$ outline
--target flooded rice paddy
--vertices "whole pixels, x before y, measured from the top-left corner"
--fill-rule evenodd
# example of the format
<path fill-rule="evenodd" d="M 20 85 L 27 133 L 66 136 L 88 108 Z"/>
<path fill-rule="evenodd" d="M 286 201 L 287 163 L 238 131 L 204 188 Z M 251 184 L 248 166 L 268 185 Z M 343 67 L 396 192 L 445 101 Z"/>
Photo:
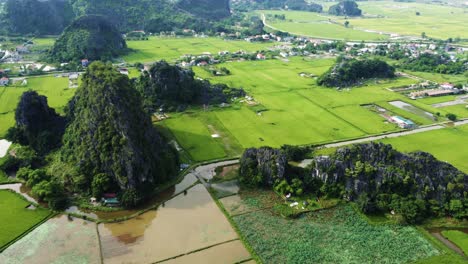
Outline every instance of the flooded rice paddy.
<path fill-rule="evenodd" d="M 183 255 L 194 251 L 238 238 L 236 234 L 203 185 L 199 184 L 188 190 L 186 195 L 180 194 L 155 210 L 148 211 L 140 216 L 120 223 L 105 223 L 98 226 L 101 242 L 102 252 L 104 263 L 150 263 L 169 259 L 173 257 Z M 232 257 L 230 252 L 224 252 L 220 251 L 216 253 L 219 254 L 218 263 L 225 263 L 221 257 Z"/>
<path fill-rule="evenodd" d="M 17 264 L 21 264 L 72 263 L 92 264 L 101 262 L 100 255 L 98 234 L 94 223 L 79 219 L 73 218 L 71 221 L 65 214 L 51 219 L 38 227 L 0 254 L 0 263 Z"/>
<path fill-rule="evenodd" d="M 245 248 L 241 241 L 235 240 L 212 247 L 186 255 L 166 261 L 160 263 L 169 264 L 178 264 L 201 263 L 238 263 L 242 261 L 247 260 L 251 258 L 249 252 Z"/>
<path fill-rule="evenodd" d="M 389 104 L 409 112 L 417 115 L 424 118 L 434 121 L 435 119 L 434 115 L 433 114 L 423 110 L 405 102 L 401 101 L 390 101 Z"/>

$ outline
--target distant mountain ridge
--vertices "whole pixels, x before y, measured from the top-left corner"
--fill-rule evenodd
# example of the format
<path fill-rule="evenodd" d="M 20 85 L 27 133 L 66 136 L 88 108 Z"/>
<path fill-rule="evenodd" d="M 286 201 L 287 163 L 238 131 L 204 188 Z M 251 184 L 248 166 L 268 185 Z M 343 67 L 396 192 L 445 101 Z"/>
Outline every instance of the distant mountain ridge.
<path fill-rule="evenodd" d="M 167 31 L 188 28 L 200 31 L 209 27 L 209 22 L 218 20 L 230 16 L 229 0 L 122 0 L 116 1 L 102 0 L 7 0 L 0 19 L 2 27 L 9 33 L 48 35 L 46 34 L 60 34 L 66 26 L 70 25 L 74 18 L 86 15 L 105 15 L 122 33 L 134 30 L 144 30 L 152 32 Z"/>

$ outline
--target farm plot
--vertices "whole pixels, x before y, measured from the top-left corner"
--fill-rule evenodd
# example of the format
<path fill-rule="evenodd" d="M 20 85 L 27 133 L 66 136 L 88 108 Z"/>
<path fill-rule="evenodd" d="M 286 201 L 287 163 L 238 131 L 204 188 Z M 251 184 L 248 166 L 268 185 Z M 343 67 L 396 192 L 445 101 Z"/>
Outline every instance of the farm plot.
<path fill-rule="evenodd" d="M 451 241 L 459 247 L 464 253 L 466 256 L 468 253 L 468 234 L 458 230 L 445 230 L 447 231 L 442 231 L 442 235 Z"/>
<path fill-rule="evenodd" d="M 448 162 L 468 174 L 468 165 L 466 161 L 468 160 L 468 144 L 466 138 L 468 135 L 468 125 L 454 127 L 436 130 L 409 135 L 396 138 L 390 138 L 381 141 L 384 143 L 390 144 L 400 151 L 406 152 L 417 151 L 423 151 L 428 152 L 435 156 L 437 159 Z"/>
<path fill-rule="evenodd" d="M 202 254 L 206 253 L 200 250 L 209 247 L 217 248 L 221 245 L 238 239 L 237 235 L 212 199 L 210 195 L 203 185 L 199 184 L 189 189 L 186 195 L 182 194 L 170 200 L 156 210 L 149 211 L 135 218 L 119 223 L 100 224 L 99 229 L 104 263 L 150 263 L 169 259 L 198 251 Z M 237 248 L 235 252 L 240 255 L 232 255 L 227 251 L 220 252 L 218 262 L 232 261 L 237 262 L 249 259 L 245 251 Z M 212 255 L 213 251 L 208 249 L 206 255 Z M 198 255 L 190 257 L 197 259 Z"/>
<path fill-rule="evenodd" d="M 302 77 L 300 73 L 305 72 L 318 76 L 330 68 L 334 61 L 327 59 L 316 59 L 292 57 L 288 61 L 278 60 L 238 62 L 223 63 L 219 66 L 228 68 L 232 75 L 215 77 L 198 67 L 193 68 L 196 74 L 215 83 L 225 83 L 233 87 L 242 87 L 253 99 L 240 99 L 229 108 L 212 108 L 208 111 L 193 110 L 191 114 L 176 114 L 161 124 L 171 130 L 181 145 L 185 149 L 197 160 L 231 157 L 241 154 L 243 148 L 266 146 L 278 147 L 284 144 L 300 145 L 307 144 L 315 144 L 364 136 L 397 130 L 397 125 L 386 123 L 382 117 L 362 107 L 360 105 L 381 103 L 386 105 L 389 101 L 410 100 L 401 94 L 387 90 L 386 88 L 408 86 L 416 81 L 408 78 L 400 78 L 389 80 L 372 80 L 359 87 L 339 90 L 317 86 L 314 78 Z M 434 122 L 393 106 L 398 114 L 421 124 L 426 124 Z M 197 142 L 191 139 L 193 131 L 198 131 L 199 127 L 204 136 Z M 440 110 L 421 103 L 414 105 L 432 113 Z M 220 131 L 222 140 L 209 138 L 213 131 Z M 192 129 L 186 125 L 196 121 Z M 236 146 L 229 150 L 225 145 Z M 196 120 L 188 120 L 190 116 Z"/>
<path fill-rule="evenodd" d="M 188 54 L 193 55 L 200 55 L 206 52 L 216 54 L 220 51 L 228 51 L 233 52 L 241 50 L 252 52 L 265 49 L 275 45 L 274 43 L 251 43 L 243 40 L 239 41 L 224 40 L 220 38 L 204 38 L 186 37 L 182 38 L 170 37 L 151 37 L 146 41 L 127 41 L 128 47 L 134 51 L 122 57 L 126 62 L 131 63 L 140 62 L 145 63 L 163 60 L 172 61 L 179 58 L 180 56 Z"/>
<path fill-rule="evenodd" d="M 30 204 L 18 194 L 5 190 L 0 190 L 0 218 L 1 222 L 0 229 L 0 249 L 10 242 L 42 221 L 50 215 L 50 211 L 42 208 L 37 208 L 32 210 L 27 208 Z M 0 263 L 9 263 L 7 262 L 2 262 L 0 256 Z"/>
<path fill-rule="evenodd" d="M 306 214 L 297 219 L 289 220 L 277 216 L 266 210 L 244 214 L 233 217 L 241 232 L 262 260 L 277 263 L 354 263 L 402 263 L 427 258 L 441 253 L 413 227 L 394 225 L 371 225 L 359 215 L 349 205 L 345 205 L 330 209 Z"/>
<path fill-rule="evenodd" d="M 98 236 L 95 224 L 81 219 L 70 219 L 64 215 L 50 219 L 4 251 L 0 256 L 0 263 L 23 264 L 29 263 L 33 264 L 40 263 L 79 263 L 88 264 L 100 263 L 100 253 Z"/>
<path fill-rule="evenodd" d="M 395 2 L 370 1 L 359 3 L 359 7 L 363 10 L 366 18 L 348 18 L 351 26 L 359 28 L 398 34 L 405 35 L 421 36 L 421 32 L 425 32 L 427 36 L 434 38 L 444 39 L 460 37 L 461 38 L 468 38 L 468 33 L 464 25 L 468 24 L 468 17 L 465 12 L 464 8 L 445 6 L 435 4 Z M 344 23 L 345 19 L 341 18 L 336 20 Z M 421 15 L 415 15 L 417 11 Z"/>
<path fill-rule="evenodd" d="M 28 84 L 25 86 L 12 86 L 0 88 L 0 102 L 1 100 L 0 109 L 0 137 L 2 137 L 10 127 L 14 125 L 14 112 L 21 96 L 25 92 L 29 90 L 35 90 L 41 95 L 47 96 L 49 106 L 56 109 L 59 113 L 63 112 L 63 108 L 75 93 L 75 89 L 68 88 L 68 78 L 58 78 L 51 76 L 45 76 L 43 77 L 36 77 L 28 78 Z"/>
<path fill-rule="evenodd" d="M 368 40 L 366 41 L 375 40 L 383 40 L 388 39 L 388 36 L 376 33 L 363 31 L 345 27 L 343 23 L 332 23 L 329 19 L 329 17 L 315 13 L 310 12 L 290 11 L 262 11 L 257 12 L 267 15 L 283 14 L 286 16 L 286 20 L 267 20 L 267 25 L 275 29 L 291 33 L 297 35 L 331 39 L 348 40 Z"/>

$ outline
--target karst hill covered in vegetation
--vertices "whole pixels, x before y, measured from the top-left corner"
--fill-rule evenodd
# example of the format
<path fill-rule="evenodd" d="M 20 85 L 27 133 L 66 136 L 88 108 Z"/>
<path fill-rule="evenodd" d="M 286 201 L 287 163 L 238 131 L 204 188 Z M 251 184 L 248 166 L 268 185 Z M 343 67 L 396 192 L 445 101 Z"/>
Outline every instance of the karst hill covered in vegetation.
<path fill-rule="evenodd" d="M 105 17 L 96 15 L 90 15 L 81 17 L 73 22 L 70 26 L 66 28 L 64 32 L 55 43 L 49 54 L 49 60 L 56 62 L 61 62 L 78 61 L 83 59 L 96 60 L 108 60 L 122 53 L 126 48 L 126 43 L 122 36 L 115 26 L 110 23 Z"/>
<path fill-rule="evenodd" d="M 63 139 L 63 145 L 60 156 L 62 161 L 76 167 L 78 173 L 71 178 L 73 186 L 78 190 L 93 190 L 94 195 L 99 195 L 105 191 L 123 191 L 122 202 L 126 205 L 135 205 L 143 198 L 150 195 L 155 186 L 168 180 L 177 174 L 178 164 L 178 159 L 176 151 L 166 143 L 153 126 L 149 116 L 143 111 L 141 97 L 127 77 L 118 73 L 112 66 L 98 62 L 92 64 L 83 76 L 83 83 L 77 91 L 75 96 L 69 104 L 67 116 L 70 120 Z"/>
<path fill-rule="evenodd" d="M 2 23 L 2 30 L 6 33 L 35 34 L 45 35 L 52 34 L 59 34 L 76 18 L 86 15 L 105 15 L 113 25 L 117 27 L 119 31 L 124 32 L 135 30 L 144 30 L 152 32 L 169 31 L 187 28 L 198 30 L 210 28 L 210 22 L 225 18 L 230 16 L 229 0 L 182 0 L 178 1 L 162 0 L 134 0 L 112 1 L 90 0 L 8 0 L 5 7 L 5 11 L 1 19 Z"/>
<path fill-rule="evenodd" d="M 266 147 L 258 149 L 246 149 L 240 161 L 240 176 L 243 183 L 252 186 L 273 187 L 281 193 L 283 189 L 295 194 L 310 193 L 319 197 L 338 198 L 350 201 L 355 201 L 361 211 L 366 213 L 385 212 L 393 211 L 402 215 L 405 221 L 412 223 L 419 222 L 429 216 L 443 216 L 448 215 L 460 218 L 466 217 L 467 211 L 466 204 L 468 189 L 468 176 L 451 165 L 438 160 L 429 153 L 417 152 L 406 154 L 397 151 L 390 145 L 379 143 L 368 143 L 355 145 L 339 149 L 332 155 L 315 157 L 308 168 L 303 169 L 289 165 L 288 161 L 292 161 L 291 156 L 285 149 L 277 149 Z M 292 150 L 296 149 L 300 152 L 301 147 L 293 147 Z"/>

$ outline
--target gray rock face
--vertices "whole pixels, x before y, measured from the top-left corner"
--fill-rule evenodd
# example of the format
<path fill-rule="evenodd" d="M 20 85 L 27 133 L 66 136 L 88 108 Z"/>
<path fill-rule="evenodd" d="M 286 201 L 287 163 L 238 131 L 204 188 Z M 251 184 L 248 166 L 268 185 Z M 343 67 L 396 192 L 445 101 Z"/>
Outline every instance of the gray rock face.
<path fill-rule="evenodd" d="M 277 179 L 280 180 L 284 179 L 286 170 L 287 160 L 286 156 L 279 150 L 268 147 L 263 147 L 258 149 L 254 148 L 247 149 L 244 153 L 240 161 L 240 174 L 244 180 L 244 182 L 251 183 L 255 185 L 272 186 Z"/>
<path fill-rule="evenodd" d="M 317 178 L 326 184 L 343 184 L 348 197 L 352 200 L 364 192 L 369 194 L 401 192 L 410 193 L 420 199 L 434 199 L 441 202 L 448 197 L 458 199 L 463 197 L 463 193 L 468 191 L 468 176 L 448 163 L 439 161 L 429 153 L 417 152 L 406 154 L 398 152 L 389 145 L 378 143 L 368 143 L 340 149 L 333 155 L 329 157 L 323 156 L 315 158 L 311 166 L 310 177 Z"/>

